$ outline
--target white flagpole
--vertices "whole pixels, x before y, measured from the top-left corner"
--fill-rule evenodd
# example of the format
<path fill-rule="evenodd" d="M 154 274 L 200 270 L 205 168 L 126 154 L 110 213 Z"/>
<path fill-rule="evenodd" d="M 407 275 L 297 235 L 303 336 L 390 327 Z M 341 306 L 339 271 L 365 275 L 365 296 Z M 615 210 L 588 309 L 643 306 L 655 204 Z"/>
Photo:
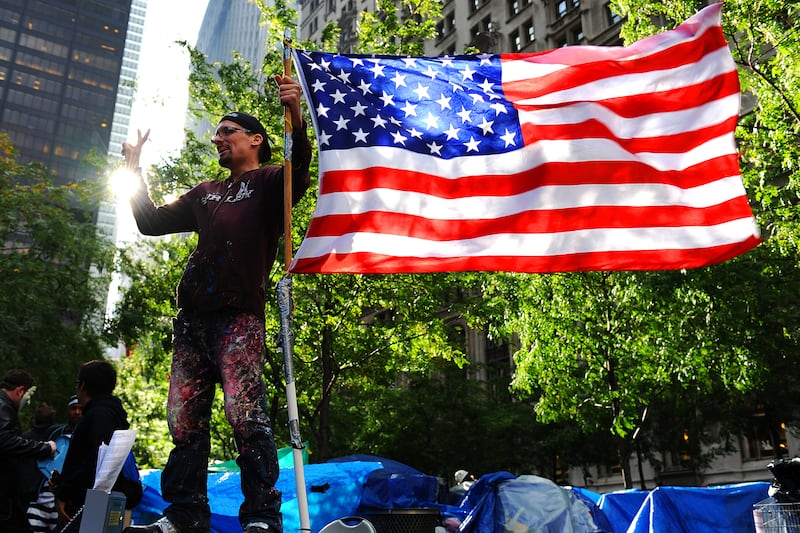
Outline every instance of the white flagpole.
<path fill-rule="evenodd" d="M 284 372 L 286 384 L 287 405 L 291 445 L 293 449 L 293 458 L 300 525 L 300 531 L 311 532 L 303 460 L 303 443 L 300 436 L 296 389 L 293 368 L 293 351 L 294 341 L 292 325 L 293 319 L 293 309 L 292 281 L 288 271 L 292 256 L 292 131 L 291 114 L 287 106 L 284 112 L 284 228 L 285 274 L 278 284 L 278 303 L 280 315 L 282 347 L 284 356 Z M 287 27 L 284 31 L 283 50 L 283 76 L 291 76 L 291 32 Z"/>

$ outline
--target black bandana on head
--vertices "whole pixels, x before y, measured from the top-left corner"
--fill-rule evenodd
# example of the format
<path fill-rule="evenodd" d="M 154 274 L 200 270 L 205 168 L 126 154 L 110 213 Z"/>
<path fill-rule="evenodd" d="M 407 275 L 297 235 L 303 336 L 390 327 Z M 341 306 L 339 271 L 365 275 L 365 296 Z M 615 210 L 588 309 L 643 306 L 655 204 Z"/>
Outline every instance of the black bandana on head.
<path fill-rule="evenodd" d="M 259 154 L 259 163 L 266 163 L 271 157 L 271 152 L 268 137 L 265 128 L 257 118 L 249 114 L 241 112 L 230 112 L 221 118 L 219 122 L 226 121 L 231 121 L 239 125 L 253 133 L 257 133 L 261 135 L 263 140 Z"/>

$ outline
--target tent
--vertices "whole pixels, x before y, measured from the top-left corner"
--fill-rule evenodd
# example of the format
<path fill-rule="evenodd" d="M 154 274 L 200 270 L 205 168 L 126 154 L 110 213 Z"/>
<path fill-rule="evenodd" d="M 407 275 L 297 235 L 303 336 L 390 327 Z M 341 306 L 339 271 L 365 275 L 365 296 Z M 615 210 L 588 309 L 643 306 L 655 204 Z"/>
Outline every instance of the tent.
<path fill-rule="evenodd" d="M 568 488 L 559 486 L 547 479 L 532 475 L 514 476 L 506 471 L 482 476 L 470 487 L 459 506 L 460 510 L 468 512 L 458 528 L 458 533 L 503 533 L 509 531 L 521 533 L 533 532 L 550 533 L 582 533 L 611 532 L 610 527 L 600 528 L 595 521 L 595 515 L 607 524 L 599 510 L 592 511 L 594 504 L 590 499 Z"/>
<path fill-rule="evenodd" d="M 423 473 L 405 464 L 390 459 L 369 455 L 357 454 L 338 458 L 331 459 L 328 464 L 341 464 L 355 461 L 380 463 L 382 467 L 369 473 L 364 485 L 360 505 L 358 510 L 359 514 L 370 514 L 380 510 L 420 508 L 425 508 L 437 505 L 439 484 L 438 478 Z"/>
<path fill-rule="evenodd" d="M 676 533 L 754 533 L 753 506 L 768 497 L 769 482 L 744 483 L 705 487 L 685 487 L 665 486 L 649 491 L 629 490 L 598 494 L 583 488 L 559 487 L 547 480 L 530 476 L 516 477 L 506 472 L 498 472 L 481 477 L 470 489 L 457 507 L 446 506 L 442 515 L 455 517 L 462 521 L 458 533 L 480 533 L 512 530 L 516 532 L 539 531 L 584 531 L 620 533 L 661 533 L 665 531 Z M 580 500 L 594 523 L 582 522 L 583 513 L 574 501 Z M 572 512 L 572 523 L 568 525 L 570 512 Z"/>

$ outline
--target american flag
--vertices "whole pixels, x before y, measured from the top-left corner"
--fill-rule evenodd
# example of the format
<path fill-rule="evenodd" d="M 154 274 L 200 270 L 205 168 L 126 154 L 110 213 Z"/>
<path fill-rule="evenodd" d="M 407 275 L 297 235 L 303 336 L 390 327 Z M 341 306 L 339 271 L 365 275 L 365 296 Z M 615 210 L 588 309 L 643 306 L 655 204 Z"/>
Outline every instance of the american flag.
<path fill-rule="evenodd" d="M 709 6 L 676 28 L 623 47 L 575 46 L 534 54 L 487 54 L 446 57 L 394 57 L 294 51 L 294 58 L 311 112 L 319 149 L 320 184 L 318 200 L 308 231 L 289 269 L 295 273 L 406 273 L 479 270 L 529 272 L 678 269 L 704 266 L 727 260 L 757 245 L 761 240 L 742 183 L 734 137 L 740 98 L 737 72 L 720 26 L 721 4 Z"/>

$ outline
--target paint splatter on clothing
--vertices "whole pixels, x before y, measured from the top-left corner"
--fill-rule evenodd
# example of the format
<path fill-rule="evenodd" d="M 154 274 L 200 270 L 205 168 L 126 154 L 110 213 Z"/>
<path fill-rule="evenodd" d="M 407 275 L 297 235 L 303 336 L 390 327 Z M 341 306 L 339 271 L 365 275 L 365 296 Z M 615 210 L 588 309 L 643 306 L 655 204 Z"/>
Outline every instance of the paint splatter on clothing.
<path fill-rule="evenodd" d="M 246 313 L 221 312 L 192 314 L 180 312 L 174 323 L 174 348 L 168 402 L 167 419 L 174 446 L 167 465 L 162 474 L 162 490 L 165 501 L 172 503 L 164 514 L 183 531 L 209 531 L 210 515 L 206 487 L 206 476 L 210 445 L 210 415 L 216 384 L 220 383 L 223 390 L 226 417 L 232 428 L 239 453 L 237 463 L 240 467 L 244 501 L 240 508 L 240 520 L 243 525 L 253 522 L 266 522 L 280 532 L 281 519 L 280 515 L 281 495 L 274 487 L 278 477 L 279 469 L 271 423 L 267 413 L 265 386 L 261 375 L 264 364 L 264 324 L 262 318 Z"/>

